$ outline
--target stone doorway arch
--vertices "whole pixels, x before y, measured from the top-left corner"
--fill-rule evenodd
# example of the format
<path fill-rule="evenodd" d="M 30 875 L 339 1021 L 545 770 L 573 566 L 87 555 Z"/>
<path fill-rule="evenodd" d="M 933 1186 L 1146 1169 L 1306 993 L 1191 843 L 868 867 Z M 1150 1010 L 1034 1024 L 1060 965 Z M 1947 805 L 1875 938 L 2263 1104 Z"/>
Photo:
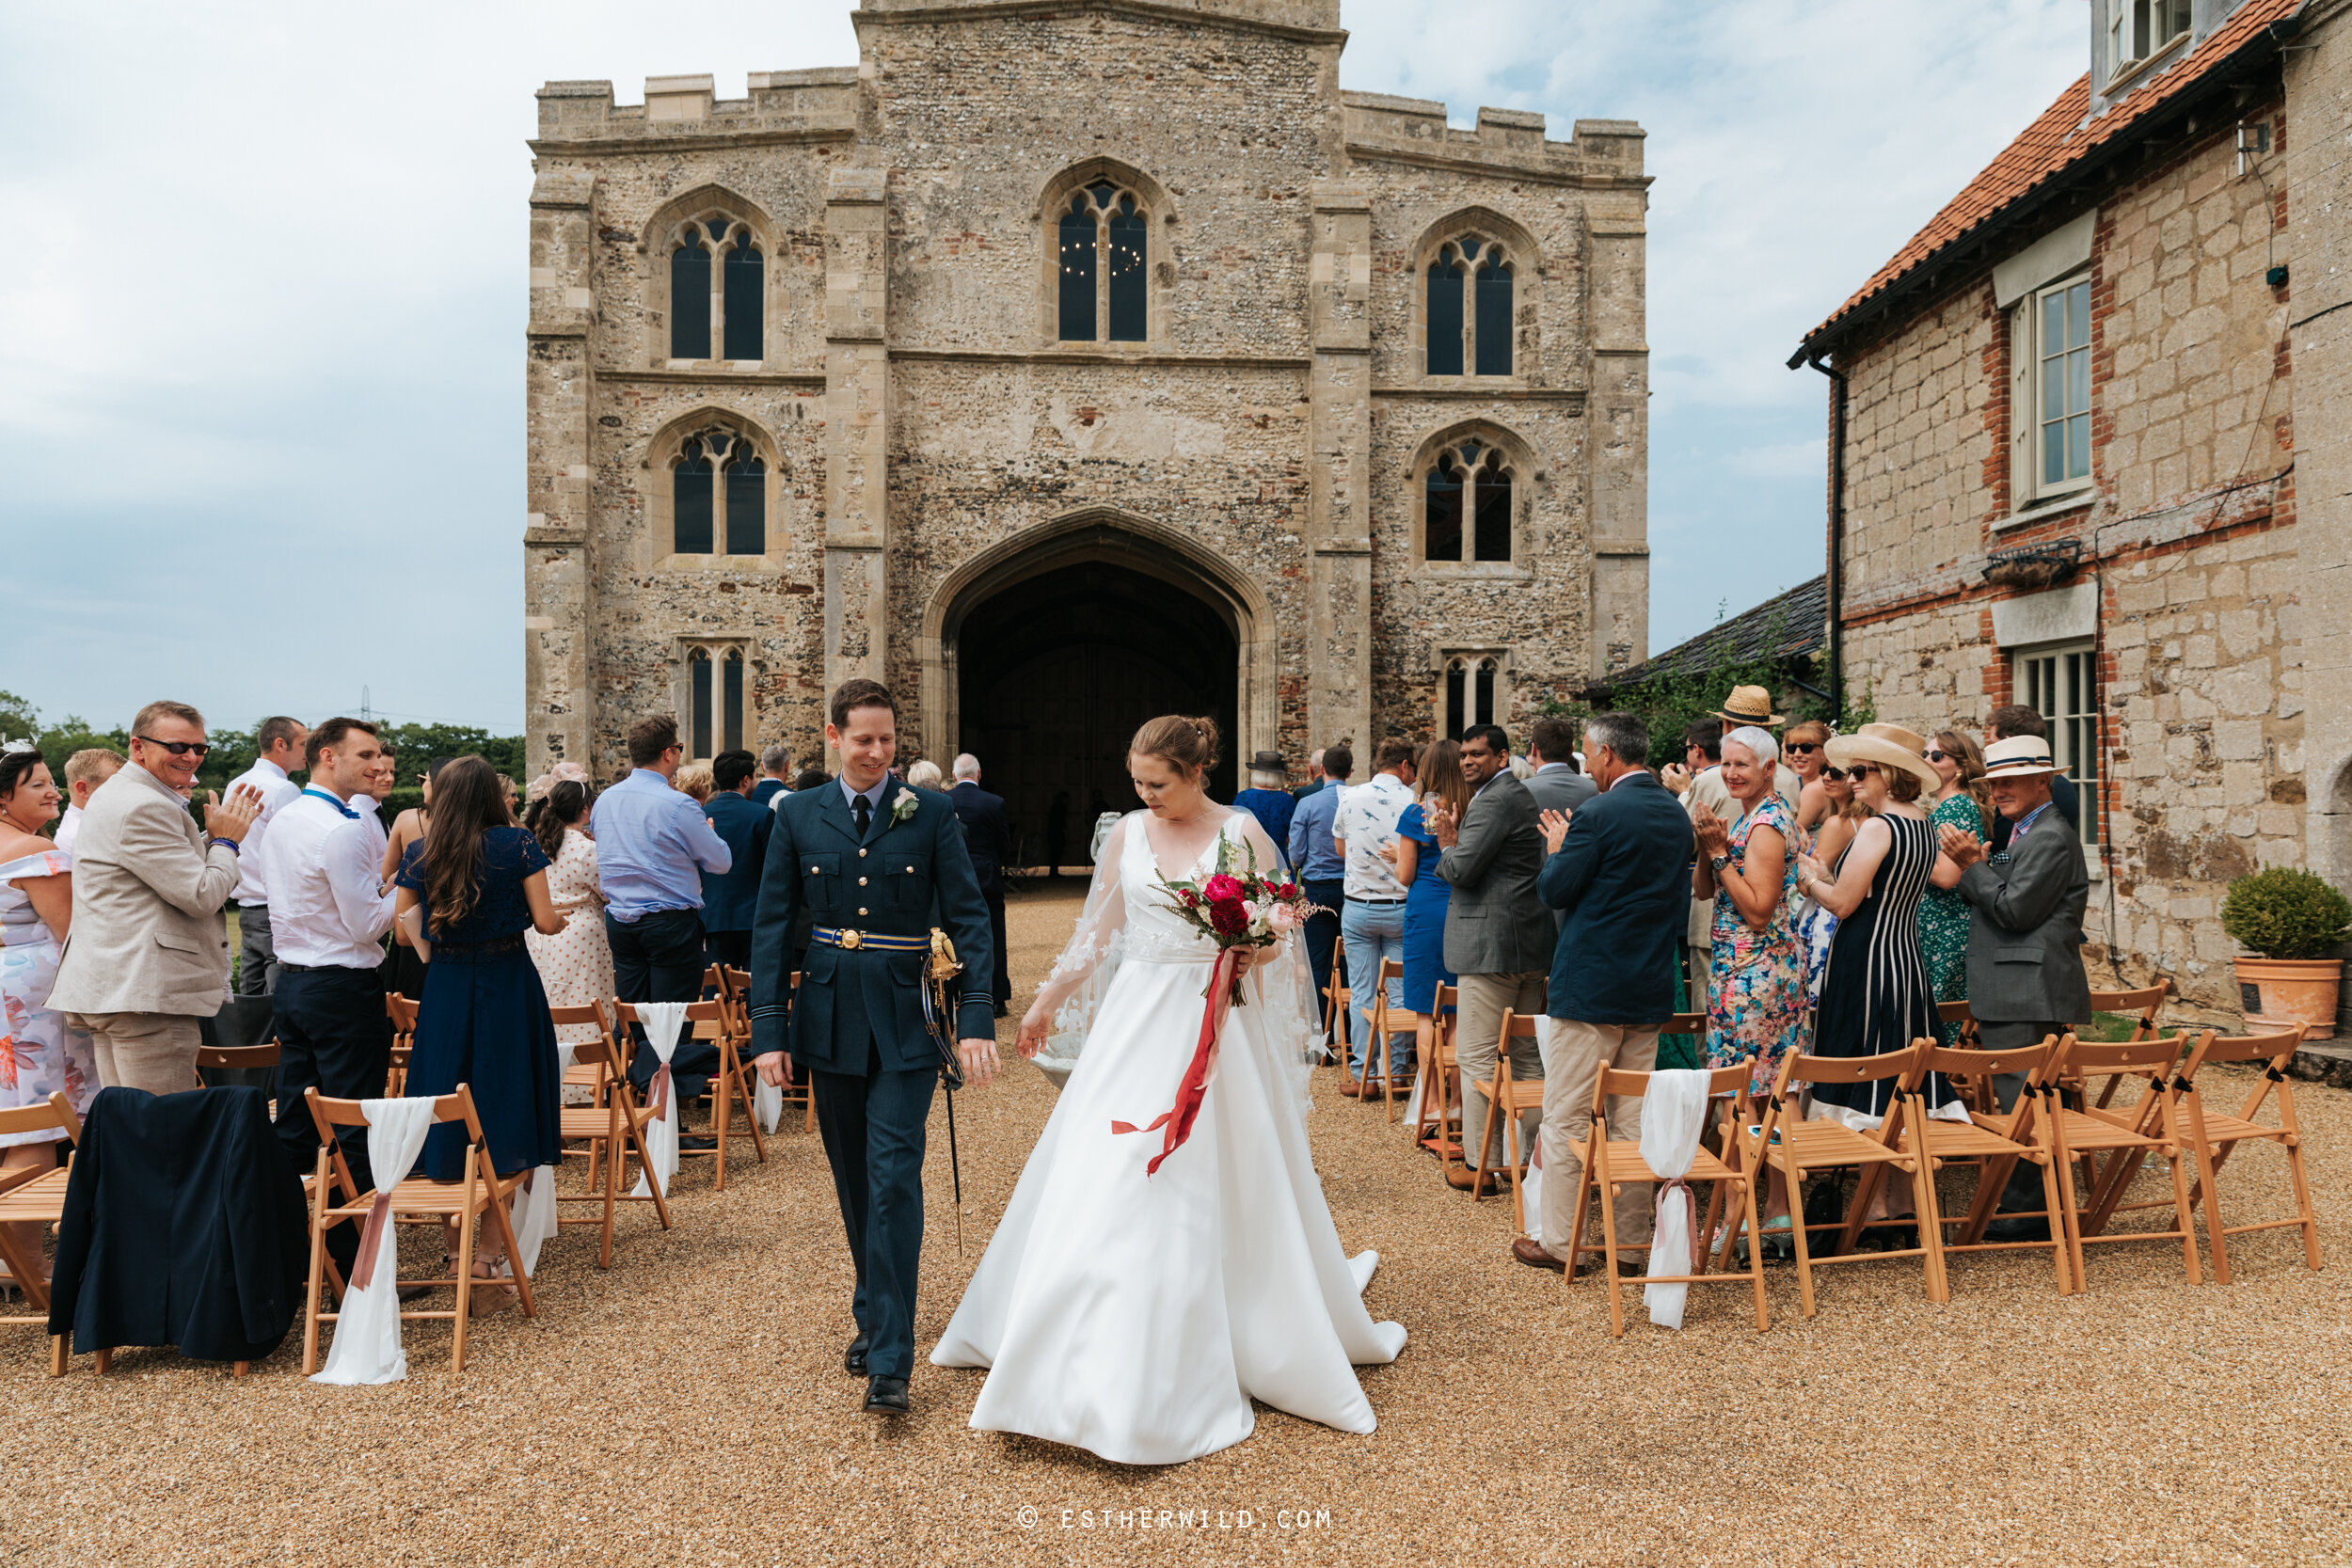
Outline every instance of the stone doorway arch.
<path fill-rule="evenodd" d="M 1123 766 L 1125 740 L 1140 719 L 1169 710 L 1206 712 L 1217 720 L 1226 743 L 1211 791 L 1230 800 L 1240 762 L 1257 746 L 1274 746 L 1279 708 L 1272 608 L 1262 588 L 1178 529 L 1112 508 L 1091 507 L 1060 515 L 993 546 L 948 575 L 930 598 L 919 647 L 925 753 L 944 763 L 964 749 L 980 756 L 988 787 L 1006 797 L 1009 820 L 1032 864 L 1042 861 L 1050 825 L 1061 827 L 1063 865 L 1083 863 L 1095 811 L 1132 809 Z"/>

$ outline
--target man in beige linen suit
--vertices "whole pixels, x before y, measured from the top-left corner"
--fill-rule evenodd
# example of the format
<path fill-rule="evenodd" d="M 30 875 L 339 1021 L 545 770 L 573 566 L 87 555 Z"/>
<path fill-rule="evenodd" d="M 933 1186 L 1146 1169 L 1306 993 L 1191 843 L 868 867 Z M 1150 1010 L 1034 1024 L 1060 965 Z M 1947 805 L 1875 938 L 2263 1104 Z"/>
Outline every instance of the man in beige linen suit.
<path fill-rule="evenodd" d="M 208 747 L 202 715 L 183 703 L 155 702 L 141 709 L 133 725 L 130 762 L 90 796 L 75 847 L 74 914 L 48 1005 L 91 1034 L 102 1085 L 168 1093 L 199 1087 L 194 1063 L 200 1041 L 199 1020 L 218 1013 L 226 992 L 228 956 L 223 909 L 239 879 L 238 847 L 259 814 L 262 797 L 248 786 L 233 787 L 226 803 L 214 799 L 200 830 L 181 792 L 191 786 Z"/>

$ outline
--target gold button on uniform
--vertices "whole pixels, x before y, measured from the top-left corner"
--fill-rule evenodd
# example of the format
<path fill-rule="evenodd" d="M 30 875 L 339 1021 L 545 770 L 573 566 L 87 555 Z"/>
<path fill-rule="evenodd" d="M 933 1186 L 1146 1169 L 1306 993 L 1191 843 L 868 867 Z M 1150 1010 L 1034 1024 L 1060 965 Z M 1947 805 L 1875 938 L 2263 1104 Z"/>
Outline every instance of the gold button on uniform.
<path fill-rule="evenodd" d="M 861 907 L 858 911 L 860 916 L 865 916 L 868 914 L 867 909 Z"/>
<path fill-rule="evenodd" d="M 859 858 L 865 858 L 867 854 L 867 850 L 862 847 L 858 851 Z"/>
<path fill-rule="evenodd" d="M 864 886 L 867 884 L 867 879 L 862 876 L 859 879 L 859 885 Z"/>

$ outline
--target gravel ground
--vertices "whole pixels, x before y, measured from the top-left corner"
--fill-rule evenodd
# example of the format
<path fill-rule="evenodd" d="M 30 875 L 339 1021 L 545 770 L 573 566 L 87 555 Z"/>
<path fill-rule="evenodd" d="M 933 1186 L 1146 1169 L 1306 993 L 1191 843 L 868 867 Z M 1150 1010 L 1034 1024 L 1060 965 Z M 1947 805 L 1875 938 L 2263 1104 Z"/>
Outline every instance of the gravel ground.
<path fill-rule="evenodd" d="M 1377 1113 L 1331 1093 L 1321 1076 L 1311 1134 L 1343 1243 L 1382 1252 L 1370 1304 L 1413 1335 L 1398 1363 L 1362 1372 L 1381 1430 L 1356 1437 L 1263 1409 L 1252 1440 L 1172 1470 L 1126 1470 L 1055 1446 L 967 1430 L 982 1373 L 919 1368 L 912 1419 L 887 1424 L 858 1413 L 862 1386 L 840 1370 L 851 1275 L 817 1141 L 788 1133 L 722 1196 L 691 1162 L 666 1235 L 642 1206 L 626 1216 L 613 1270 L 596 1269 L 593 1229 L 567 1229 L 545 1256 L 539 1320 L 510 1312 L 476 1325 L 468 1373 L 450 1374 L 444 1327 L 409 1327 L 410 1379 L 377 1390 L 318 1388 L 298 1376 L 298 1337 L 244 1383 L 167 1351 L 122 1352 L 109 1375 L 47 1380 L 38 1334 L 0 1329 L 0 1378 L 15 1413 L 0 1491 L 0 1566 L 116 1563 L 727 1563 L 1173 1560 L 1707 1562 L 2339 1563 L 2352 1556 L 2352 1513 L 2340 1500 L 2352 1331 L 2343 1263 L 2312 1275 L 2287 1231 L 2236 1243 L 2237 1284 L 2190 1289 L 2166 1245 L 2097 1249 L 2088 1295 L 2058 1299 L 2041 1256 L 1955 1259 L 1953 1303 L 1931 1307 L 1904 1261 L 1823 1271 L 1819 1318 L 1800 1320 L 1791 1271 L 1772 1271 L 1772 1330 L 1757 1337 L 1742 1291 L 1698 1291 L 1680 1335 L 1636 1323 L 1613 1343 L 1600 1291 L 1508 1262 L 1506 1211 L 1452 1192 Z M 959 1258 L 941 1122 L 935 1117 L 919 1351 L 941 1331 L 1053 1100 L 1043 1078 L 1019 1063 L 1009 1080 L 959 1104 L 966 1197 Z M 2345 1252 L 2352 1095 L 2307 1087 L 2301 1097 L 2328 1255 Z M 1077 887 L 1020 899 L 1010 918 L 1016 976 L 1041 975 L 1069 928 Z M 2284 1167 L 2266 1150 L 2233 1166 L 2237 1192 L 2265 1196 Z"/>

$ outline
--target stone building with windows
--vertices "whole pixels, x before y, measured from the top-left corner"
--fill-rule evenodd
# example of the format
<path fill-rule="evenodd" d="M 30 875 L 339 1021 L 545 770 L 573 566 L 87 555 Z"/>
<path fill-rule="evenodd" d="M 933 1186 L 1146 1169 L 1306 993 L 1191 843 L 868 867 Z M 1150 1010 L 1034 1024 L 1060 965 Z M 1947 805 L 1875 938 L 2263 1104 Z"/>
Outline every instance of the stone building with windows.
<path fill-rule="evenodd" d="M 1123 746 L 1140 718 L 1172 709 L 1218 716 L 1232 759 L 1277 749 L 1299 770 L 1311 747 L 1512 718 L 1646 654 L 1643 133 L 1626 121 L 1578 121 L 1572 141 L 1548 140 L 1542 116 L 1489 109 L 1456 130 L 1438 103 L 1341 91 L 1339 0 L 866 1 L 854 67 L 751 74 L 744 100 L 715 100 L 708 76 L 650 79 L 643 106 L 617 106 L 608 82 L 552 82 L 542 89 L 530 219 L 526 661 L 532 766 L 568 756 L 608 773 L 631 719 L 675 711 L 692 754 L 778 739 L 819 759 L 823 693 L 853 674 L 883 678 L 902 698 L 902 756 L 977 752 L 1025 834 L 1127 803 Z"/>
<path fill-rule="evenodd" d="M 2352 467 L 2345 451 L 2352 391 L 2352 27 L 2344 0 L 2094 0 L 2089 71 L 1804 342 L 1791 361 L 1830 374 L 1829 663 L 1883 717 L 1921 730 L 1979 725 L 1996 705 L 2028 703 L 2048 718 L 2058 756 L 2084 789 L 2094 984 L 2170 976 L 2190 1018 L 2233 1023 L 2239 1001 L 2217 911 L 2229 879 L 2266 864 L 2306 864 L 2352 888 L 2352 712 L 2340 673 L 2352 656 Z"/>

